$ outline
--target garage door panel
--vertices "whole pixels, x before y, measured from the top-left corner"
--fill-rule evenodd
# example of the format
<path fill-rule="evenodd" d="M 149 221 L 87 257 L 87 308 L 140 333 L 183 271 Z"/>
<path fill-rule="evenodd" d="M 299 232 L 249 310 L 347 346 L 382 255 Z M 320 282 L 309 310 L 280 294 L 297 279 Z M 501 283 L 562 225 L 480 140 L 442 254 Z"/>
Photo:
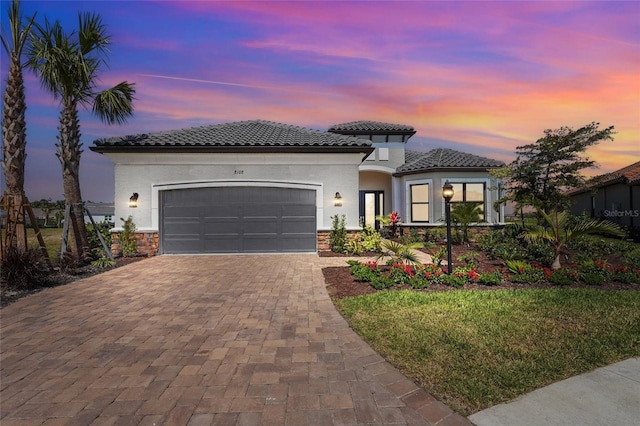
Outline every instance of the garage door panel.
<path fill-rule="evenodd" d="M 161 195 L 161 248 L 164 253 L 230 253 L 253 252 L 295 252 L 316 250 L 316 195 L 314 190 L 283 188 L 242 187 L 218 187 L 214 188 L 198 188 L 163 191 Z"/>

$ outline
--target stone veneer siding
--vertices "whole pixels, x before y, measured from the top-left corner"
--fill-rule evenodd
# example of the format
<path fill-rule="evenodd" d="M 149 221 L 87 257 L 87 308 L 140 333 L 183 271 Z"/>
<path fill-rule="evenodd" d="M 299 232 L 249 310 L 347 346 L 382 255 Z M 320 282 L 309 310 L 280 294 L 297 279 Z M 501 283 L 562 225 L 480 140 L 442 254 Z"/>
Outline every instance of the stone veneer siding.
<path fill-rule="evenodd" d="M 159 241 L 159 237 L 157 232 L 135 232 L 135 236 L 137 245 L 137 255 L 144 255 L 150 257 L 155 255 L 158 253 Z M 112 241 L 111 248 L 112 254 L 115 256 L 122 256 L 122 251 L 119 239 L 118 233 L 112 233 L 111 236 Z"/>
<path fill-rule="evenodd" d="M 137 248 L 138 255 L 153 256 L 158 253 L 159 245 L 159 236 L 157 232 L 136 232 Z M 317 231 L 317 251 L 329 251 L 330 249 L 329 239 L 330 235 L 330 231 Z M 121 256 L 122 254 L 118 233 L 112 233 L 111 236 L 112 240 L 111 249 L 113 256 Z M 355 235 L 359 231 L 348 231 L 349 236 Z"/>

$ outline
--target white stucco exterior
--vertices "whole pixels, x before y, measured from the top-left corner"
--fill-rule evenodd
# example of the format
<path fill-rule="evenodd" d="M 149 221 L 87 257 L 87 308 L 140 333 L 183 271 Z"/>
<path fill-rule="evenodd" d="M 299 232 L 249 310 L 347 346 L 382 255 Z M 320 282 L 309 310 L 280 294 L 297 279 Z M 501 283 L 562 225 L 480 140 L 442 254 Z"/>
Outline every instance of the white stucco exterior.
<path fill-rule="evenodd" d="M 124 219 L 131 215 L 138 230 L 157 232 L 159 228 L 159 194 L 161 190 L 202 187 L 225 186 L 264 186 L 312 189 L 317 193 L 317 230 L 330 230 L 332 215 L 346 215 L 348 229 L 358 229 L 358 168 L 365 156 L 361 153 L 280 153 L 182 153 L 178 154 L 164 153 L 129 153 L 104 153 L 114 163 L 115 175 L 115 207 L 116 227 L 120 228 Z M 136 208 L 130 208 L 128 204 L 129 198 L 134 193 L 138 193 L 138 203 Z M 334 206 L 334 197 L 337 191 L 342 195 L 342 207 Z"/>

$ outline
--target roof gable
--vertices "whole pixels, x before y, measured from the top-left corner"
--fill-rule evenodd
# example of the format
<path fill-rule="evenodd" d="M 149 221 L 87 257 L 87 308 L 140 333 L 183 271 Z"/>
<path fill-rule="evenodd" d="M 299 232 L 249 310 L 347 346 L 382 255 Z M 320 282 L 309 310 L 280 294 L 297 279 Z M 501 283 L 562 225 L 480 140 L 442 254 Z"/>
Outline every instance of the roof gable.
<path fill-rule="evenodd" d="M 445 169 L 468 169 L 485 170 L 491 168 L 496 168 L 505 164 L 500 161 L 491 159 L 446 148 L 438 148 L 424 153 L 409 151 L 405 151 L 405 164 L 396 169 L 396 174 L 400 175 L 411 174 L 426 172 Z"/>
<path fill-rule="evenodd" d="M 616 171 L 591 178 L 586 185 L 581 187 L 572 189 L 566 192 L 570 195 L 573 195 L 585 192 L 596 188 L 600 188 L 618 183 L 624 183 L 632 185 L 636 185 L 640 184 L 640 161 L 637 162 Z"/>
<path fill-rule="evenodd" d="M 348 150 L 354 152 L 371 152 L 371 141 L 354 137 L 319 131 L 296 126 L 261 120 L 251 120 L 153 133 L 148 133 L 94 140 L 94 145 L 91 149 L 98 152 L 117 151 L 164 151 L 168 150 L 193 151 L 224 151 L 228 152 L 239 151 L 288 151 L 313 152 L 314 149 L 329 150 Z"/>

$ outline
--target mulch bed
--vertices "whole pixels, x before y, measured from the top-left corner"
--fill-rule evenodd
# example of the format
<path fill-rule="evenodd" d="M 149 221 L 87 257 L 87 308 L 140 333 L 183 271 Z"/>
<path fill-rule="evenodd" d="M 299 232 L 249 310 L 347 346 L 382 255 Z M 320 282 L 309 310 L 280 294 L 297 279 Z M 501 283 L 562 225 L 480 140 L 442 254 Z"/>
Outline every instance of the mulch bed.
<path fill-rule="evenodd" d="M 137 256 L 135 257 L 119 257 L 115 259 L 116 264 L 108 268 L 99 268 L 89 265 L 67 270 L 56 269 L 52 274 L 48 275 L 45 282 L 26 290 L 12 290 L 2 287 L 0 295 L 0 307 L 4 307 L 28 295 L 37 293 L 45 289 L 67 284 L 85 278 L 95 275 L 123 266 L 146 259 L 146 256 Z"/>
<path fill-rule="evenodd" d="M 333 299 L 341 299 L 341 298 L 375 293 L 377 291 L 368 283 L 355 280 L 349 271 L 349 266 L 342 267 L 327 267 L 322 269 L 329 295 Z M 470 245 L 453 245 L 452 250 L 452 258 L 456 267 L 456 259 L 470 251 L 479 253 L 477 272 L 487 272 L 503 266 L 501 260 L 492 260 L 472 244 Z M 498 285 L 491 286 L 468 284 L 460 289 L 469 290 L 486 290 L 509 289 L 536 288 L 542 289 L 558 287 L 546 282 L 533 284 L 526 284 L 505 282 Z M 598 286 L 591 286 L 581 283 L 575 283 L 564 288 L 588 288 L 606 290 L 640 290 L 640 286 L 636 284 L 625 284 L 614 282 L 608 282 Z M 408 286 L 394 286 L 392 290 L 412 289 L 414 291 L 451 291 L 459 289 L 454 287 L 441 284 L 433 284 L 425 289 L 415 290 Z M 352 255 L 345 255 L 327 251 L 318 253 L 324 257 L 355 257 Z M 376 253 L 362 254 L 363 258 L 377 257 Z M 607 259 L 610 264 L 616 265 L 616 257 Z M 437 250 L 423 250 L 431 255 Z M 571 253 L 566 254 L 570 257 Z"/>

